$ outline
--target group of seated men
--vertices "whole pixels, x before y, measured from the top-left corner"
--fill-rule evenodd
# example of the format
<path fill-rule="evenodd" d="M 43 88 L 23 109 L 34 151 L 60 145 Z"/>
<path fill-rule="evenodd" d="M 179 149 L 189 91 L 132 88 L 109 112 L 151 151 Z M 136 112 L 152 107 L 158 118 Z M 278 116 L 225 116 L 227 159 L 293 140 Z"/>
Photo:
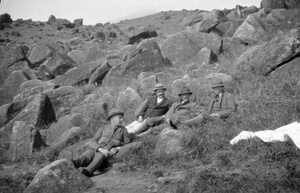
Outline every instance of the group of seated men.
<path fill-rule="evenodd" d="M 146 134 L 152 131 L 155 133 L 154 129 L 160 130 L 168 126 L 177 129 L 181 125 L 185 125 L 190 126 L 194 124 L 199 124 L 206 120 L 217 120 L 229 118 L 232 113 L 236 111 L 236 103 L 233 95 L 229 93 L 224 91 L 224 85 L 222 79 L 214 79 L 211 83 L 211 87 L 213 90 L 213 97 L 206 112 L 205 113 L 199 104 L 190 101 L 190 97 L 193 93 L 186 87 L 182 88 L 182 89 L 179 93 L 180 101 L 172 104 L 170 100 L 165 97 L 165 93 L 166 89 L 162 83 L 157 84 L 154 89 L 155 95 L 149 98 L 143 107 L 142 107 L 137 116 L 137 120 L 126 126 L 127 131 L 136 135 L 141 136 Z M 158 129 L 153 127 L 160 125 Z"/>
<path fill-rule="evenodd" d="M 80 156 L 74 159 L 70 158 L 76 168 L 82 168 L 82 173 L 87 176 L 91 176 L 93 172 L 100 168 L 104 161 L 114 157 L 118 152 L 121 146 L 128 144 L 130 141 L 129 133 L 138 136 L 142 136 L 150 133 L 151 131 L 155 134 L 154 128 L 159 128 L 157 133 L 167 126 L 176 129 L 181 125 L 186 125 L 188 126 L 201 123 L 206 120 L 219 120 L 228 118 L 232 113 L 236 111 L 236 103 L 233 95 L 224 91 L 224 85 L 221 79 L 216 79 L 211 82 L 211 88 L 213 89 L 214 95 L 205 113 L 197 103 L 189 101 L 192 93 L 186 86 L 179 93 L 180 101 L 173 103 L 165 97 L 165 93 L 166 89 L 163 84 L 159 83 L 154 88 L 155 95 L 149 98 L 145 104 L 141 109 L 137 116 L 137 120 L 125 127 L 123 125 L 123 120 L 124 112 L 118 109 L 112 109 L 109 113 L 107 119 L 111 124 L 99 129 L 89 144 L 89 148 Z"/>

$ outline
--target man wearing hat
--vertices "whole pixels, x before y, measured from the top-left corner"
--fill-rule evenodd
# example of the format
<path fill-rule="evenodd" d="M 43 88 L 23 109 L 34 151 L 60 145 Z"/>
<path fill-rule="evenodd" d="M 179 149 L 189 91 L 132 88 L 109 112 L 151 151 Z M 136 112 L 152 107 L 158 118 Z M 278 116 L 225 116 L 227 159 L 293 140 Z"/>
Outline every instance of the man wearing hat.
<path fill-rule="evenodd" d="M 207 113 L 211 119 L 225 119 L 231 116 L 237 109 L 237 105 L 236 103 L 233 95 L 229 93 L 224 91 L 224 84 L 222 80 L 223 79 L 218 78 L 217 79 L 213 79 L 211 82 L 211 87 L 213 91 L 213 99 L 212 99 L 208 108 Z"/>
<path fill-rule="evenodd" d="M 165 119 L 166 123 L 170 125 L 171 127 L 176 128 L 182 123 L 184 123 L 188 121 L 191 123 L 197 123 L 198 121 L 198 115 L 202 113 L 202 110 L 200 106 L 196 103 L 190 101 L 190 97 L 193 93 L 187 87 L 183 87 L 178 94 L 180 98 L 180 102 L 174 103 L 166 114 Z"/>
<path fill-rule="evenodd" d="M 200 114 L 195 118 L 182 122 L 182 124 L 187 125 L 193 125 L 195 122 L 200 123 L 206 120 L 219 121 L 217 120 L 225 119 L 229 117 L 237 110 L 237 106 L 233 95 L 224 91 L 224 84 L 222 80 L 218 78 L 217 79 L 213 79 L 210 84 L 213 91 L 213 97 L 208 107 L 207 111 Z"/>
<path fill-rule="evenodd" d="M 83 167 L 82 173 L 87 176 L 91 176 L 93 172 L 100 168 L 102 164 L 105 159 L 112 158 L 119 151 L 120 147 L 131 142 L 126 128 L 122 125 L 124 113 L 118 109 L 112 109 L 109 113 L 107 120 L 111 123 L 103 128 L 99 128 L 94 137 L 89 144 L 89 149 L 85 151 L 82 155 L 73 160 L 72 161 L 76 168 Z"/>
<path fill-rule="evenodd" d="M 163 123 L 164 121 L 164 116 L 167 111 L 168 111 L 172 104 L 170 100 L 165 97 L 165 93 L 166 89 L 162 83 L 157 83 L 154 89 L 153 90 L 155 94 L 155 95 L 148 98 L 145 104 L 141 109 L 137 115 L 137 121 L 135 121 L 126 127 L 129 133 L 139 134 L 145 131 L 150 127 L 154 127 L 155 126 Z"/>

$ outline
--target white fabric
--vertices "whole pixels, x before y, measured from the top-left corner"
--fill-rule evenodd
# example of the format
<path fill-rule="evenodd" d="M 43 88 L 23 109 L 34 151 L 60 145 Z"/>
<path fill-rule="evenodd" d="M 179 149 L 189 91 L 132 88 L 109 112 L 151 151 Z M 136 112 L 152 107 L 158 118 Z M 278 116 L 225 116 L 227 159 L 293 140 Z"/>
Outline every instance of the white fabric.
<path fill-rule="evenodd" d="M 138 129 L 140 126 L 145 120 L 141 123 L 137 121 L 134 121 L 128 125 L 124 127 L 127 129 L 128 133 L 135 133 Z"/>
<path fill-rule="evenodd" d="M 158 104 L 163 101 L 164 98 L 161 98 L 157 97 L 157 104 Z"/>
<path fill-rule="evenodd" d="M 296 122 L 293 122 L 293 123 L 283 126 L 275 130 L 267 130 L 255 132 L 245 131 L 243 131 L 229 142 L 233 145 L 237 143 L 241 140 L 248 139 L 250 139 L 254 137 L 258 137 L 265 142 L 281 142 L 291 140 L 299 149 L 300 147 L 300 123 Z"/>

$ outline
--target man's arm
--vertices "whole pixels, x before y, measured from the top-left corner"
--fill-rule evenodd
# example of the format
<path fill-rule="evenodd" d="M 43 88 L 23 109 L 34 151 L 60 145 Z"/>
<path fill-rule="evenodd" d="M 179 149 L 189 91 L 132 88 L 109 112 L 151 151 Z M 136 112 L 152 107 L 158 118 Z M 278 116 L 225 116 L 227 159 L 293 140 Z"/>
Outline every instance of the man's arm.
<path fill-rule="evenodd" d="M 218 114 L 220 118 L 226 118 L 230 116 L 231 114 L 237 110 L 236 105 L 236 103 L 233 95 L 229 94 L 225 97 L 224 97 L 227 107 L 226 105 L 226 109 L 221 111 L 216 114 Z"/>
<path fill-rule="evenodd" d="M 176 103 L 173 103 L 167 112 L 164 117 L 166 119 L 164 120 L 169 120 L 171 117 L 174 111 L 174 110 Z"/>
<path fill-rule="evenodd" d="M 89 145 L 92 149 L 97 150 L 99 146 L 98 142 L 100 139 L 102 135 L 103 130 L 101 129 L 103 128 L 99 128 L 95 135 L 92 139 L 90 143 L 89 144 Z"/>
<path fill-rule="evenodd" d="M 146 102 L 140 110 L 139 113 L 138 113 L 136 118 L 138 119 L 141 115 L 143 119 L 143 115 L 144 116 L 147 109 L 149 105 L 149 100 L 148 98 Z"/>

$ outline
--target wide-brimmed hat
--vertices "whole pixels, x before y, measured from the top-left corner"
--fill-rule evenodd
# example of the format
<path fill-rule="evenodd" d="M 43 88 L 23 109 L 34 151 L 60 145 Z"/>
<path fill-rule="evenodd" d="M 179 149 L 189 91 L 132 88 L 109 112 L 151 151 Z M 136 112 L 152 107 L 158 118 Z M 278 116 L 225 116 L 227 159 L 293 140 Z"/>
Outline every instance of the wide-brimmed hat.
<path fill-rule="evenodd" d="M 192 93 L 189 88 L 185 87 L 183 87 L 178 94 L 180 96 L 184 94 L 190 94 L 191 96 Z"/>
<path fill-rule="evenodd" d="M 167 90 L 167 87 L 166 89 L 162 83 L 157 83 L 154 88 L 153 91 L 155 92 L 157 90 Z"/>
<path fill-rule="evenodd" d="M 218 78 L 217 79 L 213 79 L 210 84 L 211 86 L 211 88 L 220 87 L 224 87 L 224 83 L 223 83 L 222 79 Z"/>
<path fill-rule="evenodd" d="M 120 115 L 124 116 L 124 112 L 116 108 L 112 108 L 114 109 L 110 110 L 108 115 L 107 120 L 110 120 L 110 118 L 116 115 Z"/>

